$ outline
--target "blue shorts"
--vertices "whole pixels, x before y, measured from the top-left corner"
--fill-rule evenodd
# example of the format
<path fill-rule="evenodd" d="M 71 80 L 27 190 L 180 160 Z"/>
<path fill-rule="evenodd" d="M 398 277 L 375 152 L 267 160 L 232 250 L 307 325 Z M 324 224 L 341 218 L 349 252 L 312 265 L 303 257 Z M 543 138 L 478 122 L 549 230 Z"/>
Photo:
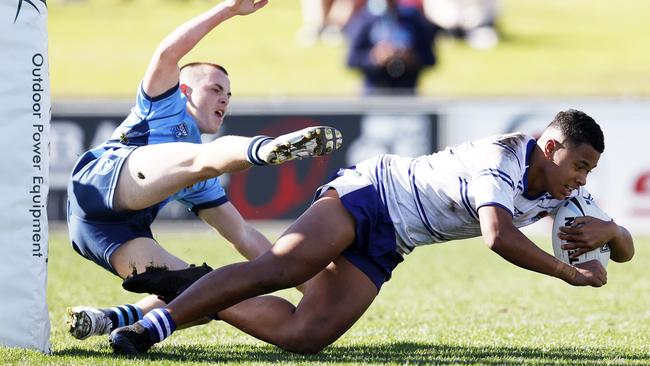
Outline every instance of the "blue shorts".
<path fill-rule="evenodd" d="M 339 194 L 342 204 L 353 217 L 355 222 L 355 241 L 341 254 L 370 278 L 379 291 L 384 283 L 390 279 L 393 271 L 399 263 L 403 261 L 403 257 L 396 250 L 396 237 L 395 230 L 387 209 L 373 185 L 365 185 L 358 187 L 355 182 L 346 181 L 345 177 L 340 177 L 320 188 L 319 194 L 330 188 L 336 189 Z"/>
<path fill-rule="evenodd" d="M 119 174 L 124 162 L 136 147 L 125 147 L 104 152 L 100 157 L 96 157 L 92 152 L 88 152 L 79 159 L 72 173 L 72 177 L 68 187 L 68 213 L 67 217 L 69 234 L 73 248 L 84 257 L 96 263 L 111 272 L 117 274 L 110 263 L 110 258 L 113 252 L 123 243 L 139 237 L 153 238 L 150 226 L 161 205 L 155 205 L 144 210 L 135 211 L 117 212 L 113 210 L 113 199 Z"/>

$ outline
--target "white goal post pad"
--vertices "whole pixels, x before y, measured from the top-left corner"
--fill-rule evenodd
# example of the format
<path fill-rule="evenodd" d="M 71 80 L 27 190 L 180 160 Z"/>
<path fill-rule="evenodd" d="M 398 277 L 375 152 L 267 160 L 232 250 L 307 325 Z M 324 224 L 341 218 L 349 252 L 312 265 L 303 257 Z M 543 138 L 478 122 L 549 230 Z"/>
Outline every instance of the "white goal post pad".
<path fill-rule="evenodd" d="M 50 323 L 46 299 L 48 246 L 48 226 L 46 205 L 49 185 L 49 154 L 50 94 L 47 34 L 47 0 L 0 0 L 0 127 L 0 171 L 2 176 L 0 183 L 0 288 L 0 345 L 38 350 L 46 353 L 50 352 Z"/>

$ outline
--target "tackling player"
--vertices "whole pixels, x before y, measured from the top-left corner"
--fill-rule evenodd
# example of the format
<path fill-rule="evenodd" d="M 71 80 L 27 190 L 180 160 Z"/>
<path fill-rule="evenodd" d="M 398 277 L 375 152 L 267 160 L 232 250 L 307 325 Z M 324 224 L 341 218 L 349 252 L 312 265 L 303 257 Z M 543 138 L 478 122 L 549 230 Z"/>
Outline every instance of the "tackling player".
<path fill-rule="evenodd" d="M 188 264 L 165 250 L 153 237 L 150 227 L 160 208 L 171 200 L 180 201 L 234 245 L 237 250 L 248 259 L 255 258 L 270 247 L 270 242 L 245 221 L 227 198 L 219 180 L 221 174 L 244 170 L 253 165 L 279 164 L 288 160 L 326 154 L 339 147 L 342 141 L 339 131 L 329 127 L 312 127 L 273 139 L 265 136 L 252 137 L 225 136 L 201 145 L 201 133 L 217 133 L 227 112 L 231 95 L 231 86 L 227 71 L 220 65 L 209 63 L 192 63 L 179 68 L 179 61 L 209 32 L 223 22 L 237 15 L 248 15 L 264 7 L 268 0 L 231 0 L 222 3 L 183 24 L 163 40 L 156 50 L 137 93 L 136 104 L 130 114 L 105 143 L 83 154 L 75 165 L 68 188 L 68 229 L 73 248 L 81 255 L 124 279 L 134 272 L 141 273 L 149 266 L 178 270 L 187 268 Z M 138 302 L 109 309 L 78 307 L 70 309 L 68 323 L 73 336 L 82 340 L 91 335 L 106 334 L 116 327 L 132 323 L 153 308 L 165 305 L 153 295 Z M 187 269 L 190 274 L 206 267 Z"/>
<path fill-rule="evenodd" d="M 340 170 L 335 178 L 318 190 L 316 201 L 277 241 L 270 250 L 252 261 L 228 265 L 205 275 L 164 308 L 154 310 L 133 325 L 116 329 L 109 338 L 116 353 L 136 354 L 143 352 L 170 335 L 176 327 L 213 313 L 253 336 L 289 351 L 305 353 L 317 352 L 338 339 L 364 313 L 404 256 L 422 245 L 480 236 L 490 248 L 509 262 L 526 269 L 559 278 L 574 286 L 603 286 L 607 280 L 606 271 L 597 260 L 574 266 L 563 263 L 537 246 L 518 229 L 554 211 L 566 197 L 588 194 L 583 187 L 591 170 L 595 168 L 604 149 L 604 139 L 601 129 L 592 118 L 580 111 L 568 110 L 557 114 L 538 140 L 521 133 L 494 136 L 452 147 L 431 155 L 412 158 L 384 155 L 364 161 L 351 168 Z M 630 260 L 634 253 L 633 241 L 628 231 L 614 222 L 585 217 L 576 219 L 581 225 L 563 229 L 562 238 L 579 248 L 575 256 L 609 242 L 612 260 L 622 262 Z M 296 307 L 279 297 L 269 296 L 254 297 L 308 281 L 302 299 Z M 237 309 L 241 317 L 232 316 Z"/>

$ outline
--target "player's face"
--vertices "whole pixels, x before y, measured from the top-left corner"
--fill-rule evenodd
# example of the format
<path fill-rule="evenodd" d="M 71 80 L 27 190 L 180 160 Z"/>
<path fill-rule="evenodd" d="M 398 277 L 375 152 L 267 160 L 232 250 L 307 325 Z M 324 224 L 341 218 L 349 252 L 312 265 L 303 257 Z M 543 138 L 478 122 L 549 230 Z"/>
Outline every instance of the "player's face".
<path fill-rule="evenodd" d="M 216 133 L 222 124 L 226 114 L 231 94 L 230 83 L 228 76 L 218 69 L 211 69 L 192 87 L 191 102 L 191 106 L 199 128 L 202 133 Z"/>
<path fill-rule="evenodd" d="M 548 175 L 548 184 L 547 190 L 555 199 L 564 199 L 568 197 L 573 190 L 585 185 L 587 181 L 587 176 L 596 166 L 600 157 L 600 153 L 589 144 L 583 143 L 574 146 L 569 143 L 565 143 L 552 154 L 552 168 Z"/>

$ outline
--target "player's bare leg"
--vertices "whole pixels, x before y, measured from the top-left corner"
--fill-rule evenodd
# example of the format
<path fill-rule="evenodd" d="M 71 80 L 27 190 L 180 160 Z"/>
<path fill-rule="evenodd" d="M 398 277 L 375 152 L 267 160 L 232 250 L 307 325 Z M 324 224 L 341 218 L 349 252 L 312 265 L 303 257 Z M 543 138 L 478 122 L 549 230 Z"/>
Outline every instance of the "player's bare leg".
<path fill-rule="evenodd" d="M 252 261 L 225 266 L 204 276 L 166 307 L 167 315 L 178 325 L 184 324 L 229 307 L 237 303 L 255 296 L 298 285 L 313 277 L 337 258 L 354 240 L 354 220 L 341 203 L 335 191 L 331 190 L 316 202 L 289 228 L 269 251 Z M 132 326 L 112 334 L 111 339 L 114 350 L 119 353 L 137 353 L 146 351 L 152 343 L 141 337 L 144 323 L 137 323 Z M 322 338 L 325 343 L 333 341 L 360 316 L 376 294 L 376 289 L 366 278 L 366 284 L 370 283 L 372 296 L 368 296 L 364 286 L 359 288 L 363 301 L 356 305 L 352 304 L 355 310 L 348 314 L 341 315 L 341 324 L 336 323 L 333 329 L 326 332 Z M 317 295 L 319 290 L 315 285 L 313 290 L 311 282 L 307 286 L 306 293 L 314 291 L 306 301 L 328 295 Z M 324 294 L 337 294 L 328 287 Z M 334 296 L 332 301 L 341 299 Z M 265 336 L 262 332 L 258 336 Z M 345 264 L 339 264 L 345 268 Z"/>
<path fill-rule="evenodd" d="M 128 157 L 121 170 L 114 198 L 114 206 L 116 210 L 139 210 L 153 205 L 162 201 L 183 188 L 190 186 L 200 181 L 226 173 L 240 171 L 252 166 L 247 162 L 245 153 L 250 139 L 245 137 L 225 136 L 206 144 L 176 143 L 149 145 L 138 148 Z"/>
<path fill-rule="evenodd" d="M 140 273 L 144 272 L 147 267 L 164 268 L 171 270 L 175 270 L 187 268 L 188 264 L 184 261 L 170 253 L 166 250 L 153 239 L 145 237 L 140 237 L 126 242 L 113 252 L 109 261 L 119 276 L 124 279 L 135 272 Z"/>
<path fill-rule="evenodd" d="M 355 266 L 341 256 L 308 282 L 303 297 L 296 307 L 284 299 L 274 296 L 262 296 L 246 300 L 218 313 L 220 319 L 259 339 L 275 345 L 287 351 L 302 353 L 316 353 L 335 341 L 351 327 L 367 309 L 377 295 L 377 289 L 372 281 Z"/>
<path fill-rule="evenodd" d="M 339 200 L 335 191 L 331 190 L 322 198 L 317 201 L 280 237 L 269 251 L 252 261 L 225 266 L 204 276 L 168 305 L 167 309 L 177 324 L 182 324 L 231 306 L 248 298 L 299 285 L 310 279 L 323 269 L 354 241 L 354 220 Z"/>
<path fill-rule="evenodd" d="M 144 272 L 146 267 L 165 268 L 171 270 L 178 270 L 187 268 L 189 264 L 168 252 L 153 239 L 143 237 L 131 240 L 125 243 L 116 250 L 111 257 L 111 264 L 121 278 L 125 278 L 135 272 L 140 273 Z M 78 339 L 85 339 L 94 335 L 105 335 L 119 325 L 107 315 L 114 308 L 104 309 L 87 306 L 76 306 L 68 309 L 66 323 L 72 336 Z M 132 309 L 127 309 L 124 305 L 120 306 L 126 311 L 137 309 L 130 317 L 123 316 L 124 325 L 132 324 L 153 309 L 162 307 L 167 304 L 155 295 L 149 295 L 133 304 L 125 305 Z M 207 317 L 186 326 L 192 326 L 206 323 L 210 321 Z"/>
<path fill-rule="evenodd" d="M 340 132 L 334 128 L 318 126 L 305 129 L 274 138 L 257 139 L 235 136 L 225 136 L 205 144 L 175 143 L 148 145 L 134 150 L 124 163 L 118 181 L 113 203 L 116 210 L 139 210 L 160 202 L 182 189 L 201 181 L 227 173 L 233 173 L 249 168 L 252 164 L 279 164 L 289 160 L 329 154 L 343 144 Z"/>

